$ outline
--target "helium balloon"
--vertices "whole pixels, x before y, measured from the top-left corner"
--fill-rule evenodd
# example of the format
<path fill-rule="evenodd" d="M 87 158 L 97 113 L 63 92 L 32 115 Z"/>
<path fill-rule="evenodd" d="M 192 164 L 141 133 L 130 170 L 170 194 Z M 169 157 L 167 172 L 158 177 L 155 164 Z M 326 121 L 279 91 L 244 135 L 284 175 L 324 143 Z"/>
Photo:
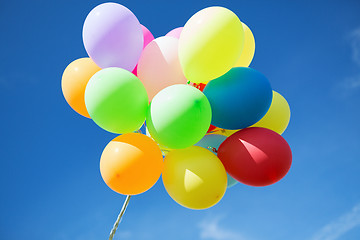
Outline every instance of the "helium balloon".
<path fill-rule="evenodd" d="M 209 7 L 198 12 L 188 20 L 183 29 L 179 41 L 179 59 L 186 78 L 190 81 L 196 83 L 206 83 L 213 79 L 220 77 L 231 69 L 239 58 L 244 45 L 244 32 L 241 21 L 232 11 L 222 7 Z"/>
<path fill-rule="evenodd" d="M 62 76 L 62 91 L 65 98 L 68 104 L 78 113 L 85 117 L 90 118 L 90 116 L 86 108 L 84 98 L 86 85 L 92 76 L 101 69 L 101 68 L 96 65 L 90 58 L 80 58 L 70 63 L 65 70 Z"/>
<path fill-rule="evenodd" d="M 107 68 L 99 71 L 89 81 L 85 91 L 85 101 L 86 107 L 91 117 L 98 126 L 110 132 L 121 134 L 128 133 L 138 130 L 144 122 L 148 105 L 148 99 L 146 91 L 143 85 L 139 79 L 129 71 L 119 68 Z"/>
<path fill-rule="evenodd" d="M 277 92 L 273 91 L 273 95 L 272 102 L 269 109 L 263 118 L 252 126 L 255 127 L 261 127 L 270 129 L 278 133 L 278 134 L 282 134 L 284 132 L 288 125 L 290 120 L 290 108 L 285 98 Z"/>
<path fill-rule="evenodd" d="M 240 58 L 239 58 L 234 66 L 235 67 L 248 67 L 250 64 L 254 56 L 255 50 L 255 40 L 253 35 L 251 31 L 247 25 L 243 23 L 242 23 L 244 31 L 244 47 L 242 52 L 241 53 Z"/>
<path fill-rule="evenodd" d="M 152 34 L 145 26 L 141 25 L 141 26 L 143 33 L 144 40 L 143 49 L 153 40 L 154 40 L 154 38 Z M 137 76 L 137 64 L 136 66 L 132 72 L 133 74 Z"/>
<path fill-rule="evenodd" d="M 100 169 L 101 175 L 105 183 L 114 191 L 126 195 L 135 195 L 145 192 L 153 186 L 159 178 L 163 169 L 163 160 L 161 152 L 158 146 L 151 138 L 139 133 L 129 133 L 117 137 L 110 142 L 105 148 L 101 156 L 100 165 Z"/>
<path fill-rule="evenodd" d="M 165 156 L 167 152 L 171 151 L 172 149 L 166 147 L 158 143 L 157 143 L 159 147 L 162 152 L 163 156 Z M 145 134 L 146 132 L 146 136 L 147 136 L 153 139 L 150 134 L 148 129 L 146 126 Z"/>
<path fill-rule="evenodd" d="M 154 41 L 154 37 L 153 35 L 145 26 L 141 25 L 142 30 L 143 34 L 144 41 L 143 46 L 143 50 L 153 39 Z"/>
<path fill-rule="evenodd" d="M 254 69 L 241 67 L 237 67 L 232 69 L 224 75 L 208 83 L 203 91 L 211 105 L 213 115 L 211 124 L 217 127 L 232 130 L 242 129 L 250 126 L 257 122 L 265 115 L 269 108 L 272 100 L 272 91 L 270 83 L 264 75 Z"/>
<path fill-rule="evenodd" d="M 160 37 L 151 42 L 148 46 L 144 49 L 138 64 L 137 74 L 139 78 L 144 85 L 147 91 L 150 100 L 161 90 L 169 86 L 176 84 L 186 84 L 187 81 L 183 73 L 179 62 L 178 53 L 178 39 L 171 37 Z"/>
<path fill-rule="evenodd" d="M 174 149 L 185 148 L 191 146 L 200 140 L 206 133 L 209 128 L 211 119 L 211 108 L 209 102 L 203 93 L 199 90 L 191 86 L 178 84 L 166 88 L 160 91 L 153 99 L 147 114 L 146 121 L 148 129 L 152 137 L 160 144 L 169 148 Z"/>
<path fill-rule="evenodd" d="M 205 135 L 199 142 L 195 144 L 195 146 L 199 146 L 209 150 L 213 152 L 216 156 L 217 155 L 217 151 L 222 142 L 225 141 L 225 140 L 227 137 L 223 135 L 213 134 L 211 135 Z M 233 186 L 238 182 L 234 179 L 228 174 L 227 175 L 227 186 L 228 188 Z"/>
<path fill-rule="evenodd" d="M 216 127 L 212 125 L 211 124 L 207 132 L 208 133 L 212 132 L 215 128 L 216 130 Z"/>
<path fill-rule="evenodd" d="M 176 28 L 167 33 L 165 36 L 169 36 L 179 39 L 180 37 L 180 35 L 183 29 L 183 27 L 180 27 Z"/>
<path fill-rule="evenodd" d="M 113 67 L 117 67 L 125 69 L 129 71 L 133 71 L 140 57 L 143 47 L 144 38 L 140 23 L 133 13 L 125 7 L 116 3 L 105 3 L 97 6 L 87 15 L 83 28 L 83 40 L 86 51 L 96 64 L 102 68 Z"/>
<path fill-rule="evenodd" d="M 218 156 L 224 165 L 226 170 L 232 177 L 238 181 L 251 186 L 266 186 L 277 182 L 285 176 L 291 167 L 292 159 L 291 149 L 286 141 L 281 135 L 269 129 L 257 127 L 251 127 L 239 131 L 227 138 L 220 146 L 218 152 Z"/>
<path fill-rule="evenodd" d="M 203 148 L 196 146 L 192 146 L 188 148 L 173 150 L 167 154 L 164 160 L 164 168 L 162 178 L 165 188 L 168 193 L 178 204 L 191 209 L 205 209 L 211 207 L 221 200 L 225 193 L 227 184 L 227 176 L 224 167 L 219 159 L 211 152 Z"/>

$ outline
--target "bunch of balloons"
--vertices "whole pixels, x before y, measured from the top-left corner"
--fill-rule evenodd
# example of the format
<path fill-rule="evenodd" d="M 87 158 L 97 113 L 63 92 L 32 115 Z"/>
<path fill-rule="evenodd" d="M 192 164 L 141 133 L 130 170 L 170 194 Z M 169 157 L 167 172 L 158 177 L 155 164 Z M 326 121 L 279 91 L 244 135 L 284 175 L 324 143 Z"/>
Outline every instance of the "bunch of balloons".
<path fill-rule="evenodd" d="M 125 195 L 135 195 L 145 192 L 155 184 L 161 175 L 166 190 L 177 203 L 190 209 L 204 209 L 213 206 L 224 196 L 226 189 L 239 182 L 252 186 L 265 186 L 275 183 L 285 176 L 290 169 L 292 158 L 290 147 L 281 135 L 289 124 L 290 110 L 287 101 L 278 93 L 273 91 L 267 78 L 259 72 L 248 67 L 254 57 L 255 47 L 254 36 L 248 27 L 231 11 L 222 7 L 211 7 L 203 9 L 192 16 L 183 27 L 174 29 L 164 36 L 155 39 L 149 30 L 141 24 L 132 12 L 124 6 L 114 3 L 104 3 L 94 8 L 88 15 L 83 26 L 83 43 L 90 58 L 81 58 L 70 63 L 63 73 L 62 86 L 64 97 L 71 107 L 80 114 L 91 119 L 100 127 L 112 133 L 121 134 L 107 144 L 103 151 L 100 161 L 100 170 L 103 180 L 112 190 Z M 147 135 L 138 131 L 145 123 Z"/>

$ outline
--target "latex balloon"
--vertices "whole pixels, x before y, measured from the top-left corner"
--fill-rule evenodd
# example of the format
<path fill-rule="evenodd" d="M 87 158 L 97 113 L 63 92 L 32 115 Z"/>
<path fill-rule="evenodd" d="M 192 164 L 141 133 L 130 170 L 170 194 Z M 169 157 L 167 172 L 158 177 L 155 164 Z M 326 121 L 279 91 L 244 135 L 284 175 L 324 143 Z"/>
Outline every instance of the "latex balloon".
<path fill-rule="evenodd" d="M 272 100 L 272 90 L 269 82 L 265 76 L 256 70 L 250 68 L 238 67 L 239 68 L 234 68 L 224 75 L 208 83 L 203 91 L 211 105 L 213 115 L 211 124 L 217 127 L 231 130 L 242 129 L 250 126 L 257 122 L 265 115 L 269 108 Z"/>
<path fill-rule="evenodd" d="M 105 3 L 97 6 L 87 15 L 83 28 L 83 40 L 86 51 L 96 64 L 102 68 L 113 67 L 117 67 L 125 69 L 129 71 L 133 71 L 140 57 L 143 47 L 144 38 L 140 23 L 132 12 L 124 6 L 116 3 Z"/>
<path fill-rule="evenodd" d="M 189 19 L 182 30 L 179 42 L 179 59 L 186 78 L 190 81 L 196 83 L 205 83 L 213 79 L 220 77 L 231 69 L 239 58 L 244 44 L 244 32 L 241 21 L 232 11 L 222 7 L 209 7 L 198 12 Z"/>
<path fill-rule="evenodd" d="M 138 130 L 144 122 L 148 106 L 148 99 L 146 91 L 143 85 L 139 79 L 129 71 L 119 68 L 107 68 L 99 71 L 89 80 L 85 93 L 85 103 L 88 111 L 91 117 L 98 126 L 110 132 L 121 134 L 128 133 Z"/>
<path fill-rule="evenodd" d="M 290 120 L 290 108 L 285 98 L 277 92 L 273 91 L 273 95 L 272 102 L 269 109 L 263 118 L 252 126 L 255 127 L 261 127 L 270 129 L 280 134 L 284 132 L 288 125 Z"/>
<path fill-rule="evenodd" d="M 85 104 L 84 98 L 86 85 L 92 76 L 101 69 L 101 68 L 96 65 L 90 58 L 80 58 L 70 63 L 65 70 L 62 76 L 62 91 L 65 98 L 67 102 L 75 111 L 83 116 L 90 118 L 90 116 L 87 111 Z"/>
<path fill-rule="evenodd" d="M 166 88 L 159 92 L 153 99 L 150 105 L 146 120 L 148 129 L 152 137 L 160 144 L 169 148 L 175 149 L 184 148 L 191 146 L 200 140 L 206 133 L 210 125 L 211 117 L 211 108 L 209 102 L 203 93 L 199 90 L 191 86 L 178 84 Z"/>
<path fill-rule="evenodd" d="M 158 146 L 151 138 L 139 133 L 129 133 L 117 137 L 110 142 L 105 148 L 101 156 L 100 165 L 100 169 L 101 175 L 105 183 L 114 191 L 126 195 L 133 195 L 143 193 L 152 187 L 159 178 L 163 169 L 163 160 L 161 152 Z"/>
<path fill-rule="evenodd" d="M 285 176 L 291 167 L 292 159 L 292 155 L 290 147 L 283 137 L 274 131 L 265 128 L 251 127 L 239 131 L 227 138 L 220 146 L 218 152 L 218 156 L 224 165 L 227 172 L 238 181 L 251 186 L 266 186 L 277 182 Z"/>
<path fill-rule="evenodd" d="M 159 147 L 162 152 L 163 158 L 169 151 L 173 150 L 169 148 L 162 145 L 158 143 L 157 143 Z M 153 139 L 150 134 L 148 129 L 146 126 L 146 130 L 145 133 L 146 131 L 146 136 L 147 136 Z"/>
<path fill-rule="evenodd" d="M 144 41 L 143 45 L 143 49 L 152 41 L 154 40 L 154 36 L 153 35 L 145 26 L 141 25 L 142 30 L 143 34 Z"/>
<path fill-rule="evenodd" d="M 244 31 L 244 47 L 242 52 L 241 53 L 240 58 L 239 58 L 234 66 L 235 67 L 248 67 L 250 64 L 254 56 L 255 50 L 255 40 L 253 35 L 251 31 L 247 25 L 243 23 L 242 23 Z"/>
<path fill-rule="evenodd" d="M 144 40 L 143 49 L 153 40 L 154 40 L 154 36 L 152 34 L 145 26 L 141 25 L 141 26 L 143 33 Z M 137 76 L 137 64 L 136 66 L 132 72 L 133 74 Z"/>
<path fill-rule="evenodd" d="M 202 147 L 213 152 L 216 156 L 220 145 L 227 137 L 223 135 L 213 134 L 211 135 L 206 135 L 197 143 L 194 145 L 197 146 Z M 229 188 L 237 184 L 238 182 L 234 179 L 228 174 L 227 173 L 227 176 L 227 187 Z"/>
<path fill-rule="evenodd" d="M 188 148 L 173 150 L 167 154 L 164 160 L 164 168 L 162 178 L 165 188 L 168 193 L 178 204 L 191 209 L 205 209 L 211 207 L 221 200 L 225 193 L 227 184 L 226 172 L 220 160 L 211 152 L 203 148 L 196 146 L 192 146 Z"/>
<path fill-rule="evenodd" d="M 167 33 L 165 36 L 169 36 L 179 39 L 180 37 L 180 35 L 183 29 L 183 27 L 180 27 L 176 28 Z"/>
<path fill-rule="evenodd" d="M 169 86 L 176 84 L 186 84 L 187 81 L 183 73 L 179 62 L 178 53 L 178 39 L 171 37 L 160 37 L 151 42 L 144 50 L 139 61 L 138 66 L 138 76 L 144 85 L 147 91 L 150 100 L 161 90 Z"/>
<path fill-rule="evenodd" d="M 212 125 L 211 124 L 207 132 L 208 133 L 212 132 L 215 128 L 216 130 L 216 127 Z"/>

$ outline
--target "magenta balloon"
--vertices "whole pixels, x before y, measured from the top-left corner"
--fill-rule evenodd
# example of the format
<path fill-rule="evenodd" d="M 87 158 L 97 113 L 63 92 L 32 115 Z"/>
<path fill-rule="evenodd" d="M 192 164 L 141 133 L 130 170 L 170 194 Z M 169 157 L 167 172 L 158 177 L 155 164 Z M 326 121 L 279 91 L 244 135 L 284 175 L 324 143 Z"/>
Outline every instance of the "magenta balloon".
<path fill-rule="evenodd" d="M 143 36 L 144 40 L 143 49 L 153 40 L 154 40 L 154 36 L 153 35 L 145 26 L 141 25 L 142 30 L 143 32 Z"/>
<path fill-rule="evenodd" d="M 141 25 L 136 17 L 128 8 L 116 3 L 104 3 L 94 8 L 87 16 L 83 28 L 83 40 L 86 51 L 92 60 L 101 68 L 113 67 L 117 67 L 132 71 L 135 67 L 140 57 L 143 47 L 144 40 Z"/>
<path fill-rule="evenodd" d="M 143 33 L 144 41 L 143 46 L 143 50 L 153 39 L 154 41 L 154 37 L 153 35 L 145 26 L 141 25 L 141 26 Z M 137 76 L 137 64 L 136 66 L 132 72 L 133 74 Z"/>
<path fill-rule="evenodd" d="M 180 35 L 183 29 L 183 27 L 180 27 L 176 28 L 167 33 L 165 36 L 169 36 L 179 39 L 180 37 Z"/>

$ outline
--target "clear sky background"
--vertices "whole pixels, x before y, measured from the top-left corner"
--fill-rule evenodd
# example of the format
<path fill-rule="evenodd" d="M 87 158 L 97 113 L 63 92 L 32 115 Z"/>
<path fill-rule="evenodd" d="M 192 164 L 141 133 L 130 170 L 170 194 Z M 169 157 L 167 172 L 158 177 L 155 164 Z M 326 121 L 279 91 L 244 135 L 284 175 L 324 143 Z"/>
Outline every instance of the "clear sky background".
<path fill-rule="evenodd" d="M 146 193 L 133 197 L 115 238 L 138 240 L 181 240 L 185 239 L 230 240 L 360 240 L 360 51 L 360 0 L 334 1 L 329 0 L 309 1 L 245 1 L 241 0 L 225 1 L 151 1 L 129 0 L 118 2 L 129 8 L 156 38 L 162 36 L 172 29 L 183 25 L 194 13 L 208 6 L 220 5 L 232 10 L 252 29 L 256 42 L 256 53 L 251 66 L 268 76 L 273 88 L 288 100 L 292 113 L 290 124 L 283 136 L 289 143 L 293 152 L 293 165 L 287 176 L 281 181 L 269 187 L 256 188 L 239 184 L 229 189 L 217 205 L 207 210 L 195 211 L 180 206 L 167 195 L 161 180 Z M 92 121 L 80 116 L 68 106 L 61 93 L 61 74 L 70 62 L 87 54 L 82 43 L 82 25 L 89 11 L 103 1 L 81 1 L 10 1 L 0 0 L 0 155 L 0 240 L 7 240 L 95 240 L 106 239 L 125 198 L 109 189 L 102 180 L 99 171 L 99 161 L 103 148 L 115 136 L 97 127 Z"/>

